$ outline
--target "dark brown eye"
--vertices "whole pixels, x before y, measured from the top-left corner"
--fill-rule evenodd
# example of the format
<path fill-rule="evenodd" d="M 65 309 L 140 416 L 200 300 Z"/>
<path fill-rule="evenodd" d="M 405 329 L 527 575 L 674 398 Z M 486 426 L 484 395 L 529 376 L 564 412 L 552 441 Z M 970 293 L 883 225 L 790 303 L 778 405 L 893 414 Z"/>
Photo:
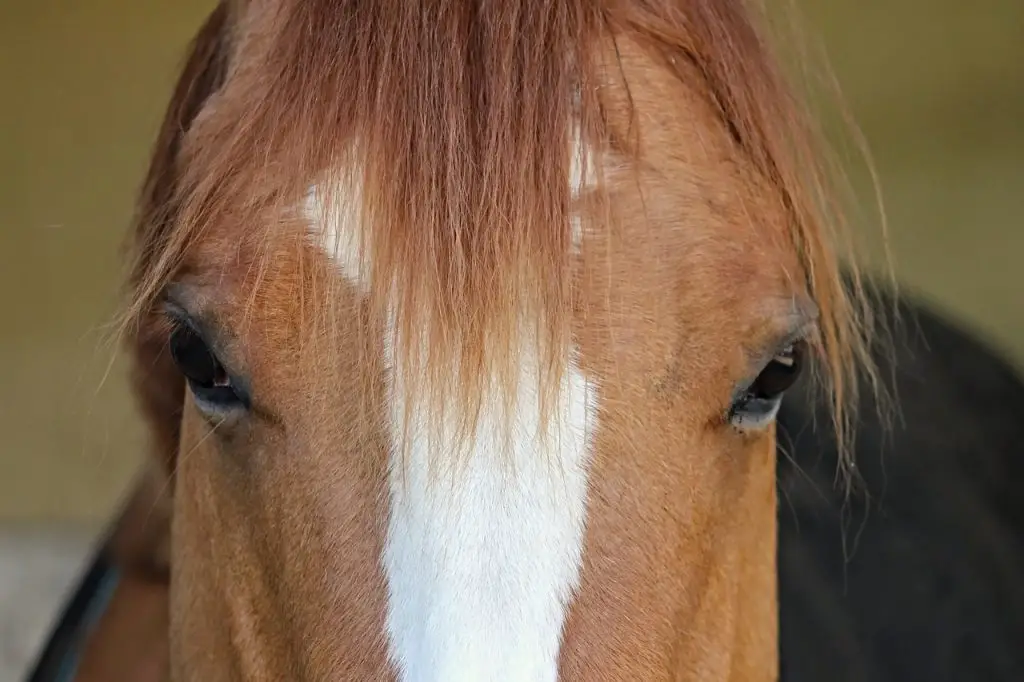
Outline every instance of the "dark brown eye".
<path fill-rule="evenodd" d="M 756 428 L 766 425 L 774 418 L 785 392 L 795 384 L 805 364 L 806 344 L 801 340 L 785 347 L 777 353 L 745 391 L 735 400 L 730 410 L 729 419 L 734 425 L 745 428 Z"/>
<path fill-rule="evenodd" d="M 242 406 L 239 394 L 235 391 L 230 378 L 218 360 L 198 333 L 185 324 L 179 324 L 171 334 L 169 342 L 170 353 L 175 363 L 188 382 L 190 388 L 199 403 L 208 408 L 225 409 Z"/>
<path fill-rule="evenodd" d="M 770 400 L 780 398 L 783 393 L 793 386 L 800 374 L 803 366 L 804 345 L 801 341 L 788 346 L 778 353 L 761 372 L 750 388 L 750 393 L 758 399 Z"/>

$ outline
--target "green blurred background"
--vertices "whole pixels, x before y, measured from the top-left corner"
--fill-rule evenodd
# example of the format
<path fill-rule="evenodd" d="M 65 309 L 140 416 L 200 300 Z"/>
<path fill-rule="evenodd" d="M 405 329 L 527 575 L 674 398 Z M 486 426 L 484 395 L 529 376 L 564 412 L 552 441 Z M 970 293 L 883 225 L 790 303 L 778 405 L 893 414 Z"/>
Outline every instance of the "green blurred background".
<path fill-rule="evenodd" d="M 0 520 L 99 520 L 107 517 L 137 466 L 144 437 L 125 390 L 124 367 L 107 340 L 121 266 L 117 255 L 149 150 L 187 42 L 213 4 L 210 0 L 1 0 L 0 15 L 0 299 Z M 866 136 L 877 165 L 888 216 L 895 270 L 904 287 L 928 298 L 1024 365 L 1024 2 L 1020 0 L 801 0 L 806 27 L 823 42 L 851 110 Z M 880 254 L 874 227 L 867 244 Z"/>

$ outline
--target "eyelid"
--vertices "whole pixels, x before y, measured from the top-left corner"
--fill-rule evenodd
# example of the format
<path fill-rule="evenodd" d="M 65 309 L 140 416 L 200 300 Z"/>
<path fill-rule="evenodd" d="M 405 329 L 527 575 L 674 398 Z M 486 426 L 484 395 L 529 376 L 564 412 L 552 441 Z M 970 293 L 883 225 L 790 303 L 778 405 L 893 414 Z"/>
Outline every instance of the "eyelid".
<path fill-rule="evenodd" d="M 209 323 L 189 313 L 181 304 L 166 295 L 161 302 L 160 309 L 166 319 L 176 328 L 186 328 L 199 337 L 207 346 L 221 366 L 235 384 L 242 390 L 248 391 L 248 383 L 237 369 L 233 354 L 221 341 L 222 335 Z"/>
<path fill-rule="evenodd" d="M 165 299 L 160 306 L 160 312 L 170 323 L 174 328 L 183 327 L 187 328 L 201 337 L 205 336 L 192 319 L 184 310 L 174 303 Z"/>
<path fill-rule="evenodd" d="M 743 377 L 734 388 L 730 400 L 730 405 L 743 398 L 764 369 L 771 363 L 779 351 L 790 345 L 804 340 L 809 348 L 813 348 L 819 329 L 816 319 L 812 319 L 793 329 L 786 334 L 776 338 L 773 343 L 755 357 L 751 363 L 752 371 Z"/>
<path fill-rule="evenodd" d="M 164 296 L 160 307 L 163 314 L 173 325 L 187 328 L 201 338 L 220 361 L 227 367 L 231 354 L 222 341 L 223 336 L 215 326 L 201 317 L 194 316 L 181 304 L 169 296 Z"/>

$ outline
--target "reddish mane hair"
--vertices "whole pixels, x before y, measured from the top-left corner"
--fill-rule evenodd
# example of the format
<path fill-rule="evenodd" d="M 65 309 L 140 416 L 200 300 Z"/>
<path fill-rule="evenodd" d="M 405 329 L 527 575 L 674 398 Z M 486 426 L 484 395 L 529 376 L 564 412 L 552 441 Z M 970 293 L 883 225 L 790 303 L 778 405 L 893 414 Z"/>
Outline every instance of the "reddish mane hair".
<path fill-rule="evenodd" d="M 574 286 L 570 256 L 570 136 L 577 125 L 600 178 L 602 159 L 631 156 L 640 125 L 623 132 L 610 126 L 602 87 L 616 76 L 613 46 L 629 39 L 682 79 L 695 70 L 756 172 L 778 190 L 791 216 L 789 238 L 800 257 L 803 278 L 820 312 L 820 352 L 841 438 L 847 433 L 848 406 L 855 402 L 857 367 L 871 367 L 865 348 L 869 326 L 857 276 L 850 291 L 843 285 L 833 231 L 841 226 L 826 198 L 831 194 L 803 108 L 784 83 L 740 0 L 533 0 L 493 3 L 435 0 L 413 3 L 304 0 L 251 6 L 249 12 L 278 12 L 267 35 L 240 24 L 226 41 L 222 31 L 229 9 L 219 6 L 204 27 L 163 130 L 141 199 L 132 248 L 134 260 L 126 320 L 140 324 L 132 338 L 138 354 L 152 361 L 156 349 L 151 312 L 165 284 L 211 224 L 276 225 L 292 216 L 312 182 L 339 193 L 356 180 L 340 169 L 358 167 L 362 185 L 365 262 L 372 262 L 371 311 L 395 315 L 403 345 L 398 354 L 434 380 L 458 367 L 454 397 L 465 415 L 477 415 L 475 376 L 515 376 L 508 367 L 524 306 L 533 311 L 546 352 L 543 395 L 553 397 L 569 345 Z M 167 410 L 158 396 L 148 396 L 151 413 Z M 422 359 L 415 351 L 425 343 L 433 355 Z"/>

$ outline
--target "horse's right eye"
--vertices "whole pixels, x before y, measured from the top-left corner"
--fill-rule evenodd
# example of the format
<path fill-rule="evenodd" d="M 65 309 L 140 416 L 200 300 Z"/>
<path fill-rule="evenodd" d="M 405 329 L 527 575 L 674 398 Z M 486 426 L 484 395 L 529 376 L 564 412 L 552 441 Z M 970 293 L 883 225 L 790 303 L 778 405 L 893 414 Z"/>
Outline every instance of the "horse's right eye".
<path fill-rule="evenodd" d="M 170 337 L 169 343 L 170 353 L 176 365 L 187 381 L 192 392 L 200 406 L 209 411 L 221 411 L 244 407 L 244 402 L 234 387 L 230 377 L 208 346 L 198 333 L 185 324 L 177 323 Z"/>

